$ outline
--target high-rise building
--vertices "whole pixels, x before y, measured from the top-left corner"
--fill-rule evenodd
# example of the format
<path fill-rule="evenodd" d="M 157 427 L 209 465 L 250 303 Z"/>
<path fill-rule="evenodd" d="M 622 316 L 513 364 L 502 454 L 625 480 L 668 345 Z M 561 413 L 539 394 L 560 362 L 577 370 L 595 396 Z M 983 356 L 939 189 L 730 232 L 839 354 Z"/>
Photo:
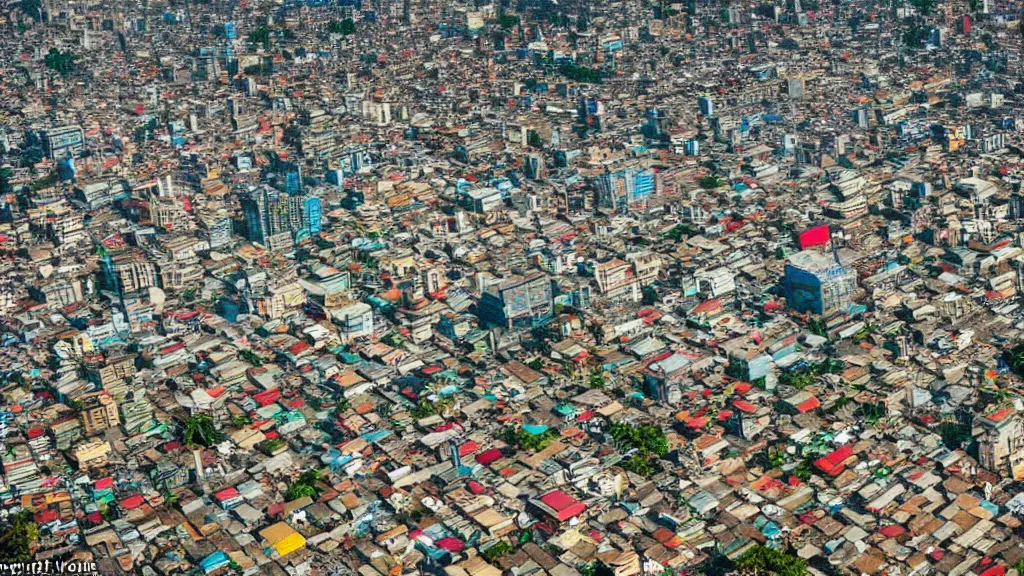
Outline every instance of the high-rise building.
<path fill-rule="evenodd" d="M 857 290 L 857 276 L 856 271 L 841 264 L 834 255 L 809 250 L 789 255 L 785 270 L 783 286 L 789 308 L 796 311 L 820 314 L 829 314 L 851 305 L 853 293 Z"/>
<path fill-rule="evenodd" d="M 705 116 L 708 117 L 714 116 L 714 104 L 712 99 L 708 96 L 703 96 L 698 98 L 698 108 L 700 113 Z"/>
<path fill-rule="evenodd" d="M 84 130 L 79 126 L 64 126 L 40 132 L 41 145 L 46 156 L 51 159 L 57 159 L 77 156 L 84 150 Z"/>
<path fill-rule="evenodd" d="M 131 293 L 150 287 L 157 286 L 155 265 L 140 251 L 134 251 L 130 250 L 107 256 L 102 262 L 106 282 L 109 287 L 118 289 L 121 293 Z"/>
<path fill-rule="evenodd" d="M 508 280 L 499 284 L 489 286 L 484 289 L 479 304 L 479 316 L 486 323 L 507 328 L 540 326 L 547 322 L 553 316 L 553 292 L 550 279 L 543 274 L 536 274 L 528 277 Z"/>
<path fill-rule="evenodd" d="M 242 199 L 242 206 L 247 229 L 247 237 L 250 241 L 265 244 L 268 238 L 289 230 L 291 226 L 288 197 L 272 187 L 262 186 L 254 190 L 250 191 L 248 195 Z"/>
<path fill-rule="evenodd" d="M 528 154 L 524 160 L 524 172 L 528 178 L 536 180 L 543 179 L 545 176 L 545 164 L 544 157 L 539 154 Z"/>
<path fill-rule="evenodd" d="M 199 219 L 208 235 L 208 240 L 211 250 L 231 243 L 232 232 L 232 223 L 231 219 L 226 212 L 222 211 L 218 213 L 209 213 L 201 214 Z"/>
<path fill-rule="evenodd" d="M 627 168 L 621 170 L 605 172 L 596 179 L 597 199 L 599 207 L 613 210 L 620 213 L 643 206 L 648 198 L 655 193 L 657 186 L 657 175 L 652 169 Z"/>

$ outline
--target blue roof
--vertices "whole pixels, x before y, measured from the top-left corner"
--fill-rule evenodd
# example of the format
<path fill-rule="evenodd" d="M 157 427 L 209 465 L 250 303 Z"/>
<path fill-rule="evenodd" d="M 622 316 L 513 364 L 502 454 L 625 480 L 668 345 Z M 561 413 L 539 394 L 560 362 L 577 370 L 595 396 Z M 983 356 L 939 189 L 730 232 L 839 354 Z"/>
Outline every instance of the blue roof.
<path fill-rule="evenodd" d="M 366 433 L 361 436 L 362 438 L 371 443 L 375 443 L 388 437 L 393 433 L 389 430 L 377 430 L 370 432 Z"/>
<path fill-rule="evenodd" d="M 205 573 L 209 573 L 229 563 L 231 561 L 223 551 L 217 551 L 204 559 L 199 563 Z"/>
<path fill-rule="evenodd" d="M 547 431 L 549 427 L 545 425 L 539 424 L 524 424 L 522 427 L 523 430 L 532 435 L 538 435 L 542 434 Z"/>

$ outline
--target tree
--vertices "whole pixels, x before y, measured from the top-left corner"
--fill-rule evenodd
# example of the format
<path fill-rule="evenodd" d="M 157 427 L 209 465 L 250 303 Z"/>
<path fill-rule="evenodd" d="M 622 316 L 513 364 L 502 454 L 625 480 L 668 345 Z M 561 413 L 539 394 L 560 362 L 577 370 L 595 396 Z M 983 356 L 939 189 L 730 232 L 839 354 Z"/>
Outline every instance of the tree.
<path fill-rule="evenodd" d="M 417 420 L 433 415 L 437 412 L 435 405 L 425 399 L 421 399 L 416 406 L 409 410 L 410 415 Z"/>
<path fill-rule="evenodd" d="M 24 562 L 34 560 L 32 552 L 33 545 L 38 539 L 38 526 L 35 522 L 33 510 L 26 507 L 7 520 L 8 524 L 0 538 L 0 556 L 6 561 Z"/>
<path fill-rule="evenodd" d="M 582 83 L 601 83 L 603 79 L 602 73 L 598 70 L 591 68 L 579 66 L 572 64 L 565 64 L 558 70 L 561 74 L 571 80 Z"/>
<path fill-rule="evenodd" d="M 503 541 L 499 541 L 483 551 L 483 555 L 488 561 L 492 561 L 512 551 L 513 550 L 513 546 L 507 542 Z"/>
<path fill-rule="evenodd" d="M 1002 355 L 1002 359 L 1013 372 L 1019 376 L 1024 377 L 1024 341 L 1020 341 L 1016 345 L 1009 349 L 1004 351 Z"/>
<path fill-rule="evenodd" d="M 930 15 L 934 10 L 937 4 L 937 0 L 910 0 L 911 5 L 916 9 L 919 14 L 926 17 Z"/>
<path fill-rule="evenodd" d="M 606 379 L 601 371 L 596 368 L 591 374 L 589 380 L 590 387 L 595 389 L 599 389 L 604 387 L 606 383 Z"/>
<path fill-rule="evenodd" d="M 950 450 L 956 450 L 970 443 L 973 439 L 970 428 L 957 423 L 947 422 L 940 425 L 939 429 L 939 433 L 946 448 Z"/>
<path fill-rule="evenodd" d="M 268 28 L 264 27 L 260 27 L 250 32 L 247 37 L 248 42 L 252 45 L 260 45 L 265 49 L 269 49 L 270 43 L 270 32 Z"/>
<path fill-rule="evenodd" d="M 624 469 L 643 477 L 650 477 L 655 471 L 655 464 L 651 458 L 640 454 L 635 454 L 621 464 Z"/>
<path fill-rule="evenodd" d="M 347 18 L 341 21 L 333 20 L 328 24 L 328 32 L 335 34 L 339 34 L 345 36 L 355 33 L 356 29 L 354 21 L 350 18 Z"/>
<path fill-rule="evenodd" d="M 219 434 L 215 427 L 213 419 L 209 415 L 203 414 L 195 414 L 186 419 L 183 434 L 183 440 L 186 445 L 192 447 L 199 445 L 206 447 L 212 447 L 219 439 Z"/>
<path fill-rule="evenodd" d="M 989 51 L 993 51 L 997 49 L 998 45 L 995 41 L 991 33 L 986 32 L 981 35 L 981 40 Z"/>
<path fill-rule="evenodd" d="M 350 401 L 345 397 L 339 397 L 336 402 L 335 407 L 336 413 L 342 413 L 346 411 L 350 408 Z"/>
<path fill-rule="evenodd" d="M 916 48 L 920 46 L 921 42 L 926 36 L 927 32 L 925 28 L 921 26 L 910 26 L 903 32 L 902 39 L 905 45 L 912 48 Z"/>
<path fill-rule="evenodd" d="M 767 575 L 780 576 L 808 576 L 806 562 L 802 559 L 780 550 L 759 544 L 745 552 L 736 562 L 737 571 L 743 574 L 749 574 L 757 576 Z"/>
<path fill-rule="evenodd" d="M 15 173 L 9 168 L 3 166 L 0 170 L 0 194 L 8 194 L 13 191 L 13 187 L 11 184 L 11 180 Z"/>
<path fill-rule="evenodd" d="M 643 454 L 661 457 L 666 455 L 669 450 L 668 440 L 658 426 L 650 425 L 633 426 L 625 423 L 613 423 L 608 431 L 612 438 Z"/>
<path fill-rule="evenodd" d="M 708 175 L 701 178 L 698 182 L 701 188 L 709 190 L 717 188 L 722 184 L 718 176 L 712 175 Z"/>
<path fill-rule="evenodd" d="M 816 335 L 823 337 L 827 337 L 827 326 L 823 319 L 817 318 L 813 318 L 809 323 L 808 327 L 811 332 Z"/>
<path fill-rule="evenodd" d="M 50 48 L 44 59 L 44 64 L 49 68 L 64 76 L 71 74 L 75 69 L 75 62 L 78 56 L 69 50 L 63 51 L 56 48 Z"/>
<path fill-rule="evenodd" d="M 238 356 L 247 362 L 255 367 L 260 367 L 264 364 L 264 360 L 251 349 L 244 349 L 239 351 Z"/>
<path fill-rule="evenodd" d="M 549 428 L 538 434 L 534 434 L 524 429 L 508 427 L 504 432 L 504 440 L 509 444 L 517 446 L 521 449 L 536 452 L 542 450 L 551 444 L 558 436 L 558 431 Z"/>
<path fill-rule="evenodd" d="M 498 19 L 498 23 L 500 27 L 507 30 L 512 28 L 520 24 L 520 17 L 513 15 L 508 15 L 502 14 Z"/>
<path fill-rule="evenodd" d="M 647 285 L 642 290 L 642 304 L 646 306 L 652 306 L 658 302 L 658 295 L 656 289 L 651 285 Z"/>
<path fill-rule="evenodd" d="M 866 424 L 870 427 L 877 425 L 880 420 L 886 417 L 888 412 L 883 402 L 871 403 L 861 404 L 854 413 L 855 417 L 864 419 Z"/>
<path fill-rule="evenodd" d="M 263 441 L 256 446 L 258 450 L 269 456 L 273 455 L 278 450 L 285 445 L 285 442 L 279 438 L 272 438 Z"/>
<path fill-rule="evenodd" d="M 21 0 L 21 11 L 34 20 L 40 20 L 40 16 L 41 0 Z"/>
<path fill-rule="evenodd" d="M 294 482 L 290 485 L 286 491 L 285 497 L 288 502 L 299 498 L 306 497 L 316 500 L 320 494 L 320 489 L 317 485 L 321 476 L 320 470 L 312 469 L 305 472 Z"/>

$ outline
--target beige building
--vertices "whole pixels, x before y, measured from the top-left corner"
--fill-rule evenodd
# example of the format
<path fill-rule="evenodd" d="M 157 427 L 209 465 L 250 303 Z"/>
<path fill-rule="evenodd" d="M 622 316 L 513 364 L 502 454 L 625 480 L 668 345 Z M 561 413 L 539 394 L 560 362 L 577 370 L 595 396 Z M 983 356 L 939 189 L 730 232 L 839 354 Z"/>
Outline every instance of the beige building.
<path fill-rule="evenodd" d="M 118 410 L 115 402 L 106 391 L 87 395 L 84 399 L 84 406 L 80 415 L 87 434 L 91 435 L 106 429 L 118 426 L 120 422 Z"/>
<path fill-rule="evenodd" d="M 77 462 L 80 470 L 85 470 L 104 467 L 108 461 L 107 457 L 111 450 L 110 442 L 102 441 L 79 444 L 74 450 L 72 455 Z"/>
<path fill-rule="evenodd" d="M 122 383 L 126 379 L 130 378 L 135 372 L 135 357 L 131 355 L 127 355 L 108 359 L 105 365 L 99 368 L 92 370 L 90 374 L 90 379 L 99 384 L 103 389 L 108 390 L 112 387 Z"/>

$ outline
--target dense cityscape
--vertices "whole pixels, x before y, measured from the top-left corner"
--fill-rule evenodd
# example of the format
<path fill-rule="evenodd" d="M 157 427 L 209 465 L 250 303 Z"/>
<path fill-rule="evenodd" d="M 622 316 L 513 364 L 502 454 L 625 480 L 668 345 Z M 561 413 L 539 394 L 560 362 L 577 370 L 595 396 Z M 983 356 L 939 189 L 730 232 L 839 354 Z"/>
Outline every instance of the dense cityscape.
<path fill-rule="evenodd" d="M 0 0 L 0 572 L 14 574 L 361 576 L 1024 576 L 1024 61 L 1024 5 L 1003 0 L 684 0 Z"/>

